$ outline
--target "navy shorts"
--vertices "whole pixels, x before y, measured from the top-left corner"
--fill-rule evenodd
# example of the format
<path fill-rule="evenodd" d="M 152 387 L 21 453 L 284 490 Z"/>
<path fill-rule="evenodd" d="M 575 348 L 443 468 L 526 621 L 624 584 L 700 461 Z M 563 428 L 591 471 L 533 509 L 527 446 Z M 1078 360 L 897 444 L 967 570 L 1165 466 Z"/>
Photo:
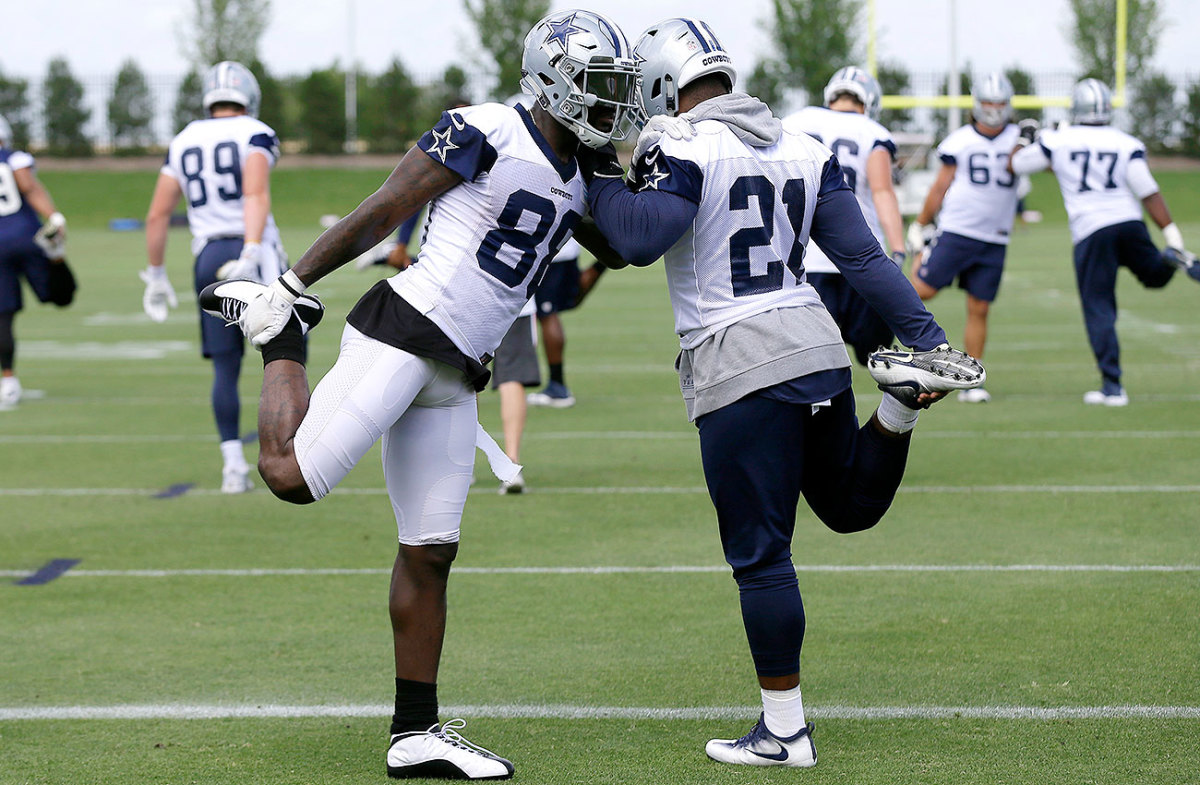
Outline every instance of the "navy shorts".
<path fill-rule="evenodd" d="M 223 319 L 210 315 L 200 310 L 201 349 L 203 357 L 210 358 L 216 355 L 233 353 L 239 355 L 244 354 L 244 339 L 240 328 L 235 325 L 226 325 Z M 216 281 L 216 271 L 224 264 L 239 257 L 243 244 L 242 238 L 223 238 L 210 241 L 197 256 L 194 268 L 194 285 L 197 295 L 206 286 Z"/>
<path fill-rule="evenodd" d="M 918 276 L 924 283 L 939 290 L 949 285 L 957 278 L 959 287 L 978 299 L 987 302 L 994 302 L 998 293 L 1003 270 L 1007 245 L 984 242 L 948 232 L 941 232 L 934 241 L 930 254 L 918 272 Z"/>
<path fill-rule="evenodd" d="M 39 301 L 44 303 L 52 301 L 51 273 L 50 262 L 41 249 L 30 238 L 0 248 L 0 313 L 14 313 L 23 310 L 23 301 L 21 279 L 26 280 Z"/>
<path fill-rule="evenodd" d="M 580 273 L 577 258 L 550 263 L 541 285 L 535 295 L 538 316 L 546 316 L 554 313 L 573 309 L 578 298 Z"/>

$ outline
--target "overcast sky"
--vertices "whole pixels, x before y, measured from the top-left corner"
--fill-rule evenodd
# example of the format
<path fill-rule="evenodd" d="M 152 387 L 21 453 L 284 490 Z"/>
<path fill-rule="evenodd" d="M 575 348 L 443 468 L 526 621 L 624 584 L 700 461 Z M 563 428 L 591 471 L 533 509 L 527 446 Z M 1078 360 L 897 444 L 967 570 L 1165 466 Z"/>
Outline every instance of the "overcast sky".
<path fill-rule="evenodd" d="M 262 41 L 263 59 L 274 74 L 295 74 L 349 60 L 352 16 L 355 57 L 369 72 L 380 72 L 396 55 L 414 75 L 438 74 L 451 62 L 471 67 L 473 28 L 457 0 L 272 0 L 272 20 Z M 6 74 L 41 78 L 51 57 L 65 56 L 77 77 L 113 75 L 125 59 L 133 57 L 147 74 L 176 76 L 187 70 L 180 58 L 177 32 L 192 9 L 192 0 L 158 0 L 126 6 L 92 0 L 41 0 L 28 3 L 8 2 L 0 32 L 0 66 Z M 1075 69 L 1066 31 L 1069 16 L 1067 0 L 957 0 L 958 56 L 980 71 L 1018 64 L 1030 71 Z M 655 3 L 644 0 L 592 0 L 579 4 L 552 0 L 552 8 L 586 7 L 608 15 L 633 39 L 646 27 L 664 17 L 684 12 L 709 22 L 745 74 L 759 58 L 767 42 L 762 23 L 769 13 L 770 0 L 690 0 L 686 3 Z M 945 68 L 949 60 L 950 0 L 876 0 L 880 57 L 902 61 L 913 71 Z M 1159 0 L 1167 23 L 1155 64 L 1170 73 L 1200 75 L 1195 43 L 1200 37 L 1200 0 Z"/>

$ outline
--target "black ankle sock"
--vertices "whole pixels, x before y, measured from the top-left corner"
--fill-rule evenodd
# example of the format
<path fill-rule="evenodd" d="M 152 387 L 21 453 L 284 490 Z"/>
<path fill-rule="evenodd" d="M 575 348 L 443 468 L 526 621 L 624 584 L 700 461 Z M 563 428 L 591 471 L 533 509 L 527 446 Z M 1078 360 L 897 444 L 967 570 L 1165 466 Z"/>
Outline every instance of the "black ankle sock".
<path fill-rule="evenodd" d="M 264 366 L 269 363 L 276 360 L 292 360 L 303 365 L 306 360 L 306 349 L 304 337 L 296 317 L 293 315 L 279 335 L 274 338 L 262 347 L 262 353 Z"/>
<path fill-rule="evenodd" d="M 416 731 L 425 731 L 438 722 L 438 704 L 435 684 L 395 678 L 396 687 L 395 710 L 391 725 L 391 735 Z"/>
<path fill-rule="evenodd" d="M 563 363 L 556 363 L 554 364 L 549 364 L 549 374 L 551 382 L 555 382 L 565 385 L 564 379 L 563 368 Z"/>

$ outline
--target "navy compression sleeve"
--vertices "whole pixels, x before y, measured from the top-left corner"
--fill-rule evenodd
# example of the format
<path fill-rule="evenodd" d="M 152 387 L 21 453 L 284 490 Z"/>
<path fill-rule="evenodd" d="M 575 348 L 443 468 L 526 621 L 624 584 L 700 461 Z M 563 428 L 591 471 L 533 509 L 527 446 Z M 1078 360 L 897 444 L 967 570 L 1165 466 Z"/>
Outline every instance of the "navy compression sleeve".
<path fill-rule="evenodd" d="M 589 208 L 598 228 L 621 258 L 636 266 L 648 266 L 659 258 L 683 236 L 694 220 L 698 210 L 698 205 L 678 195 L 653 190 L 634 193 L 625 181 L 618 179 L 596 179 L 588 192 Z"/>

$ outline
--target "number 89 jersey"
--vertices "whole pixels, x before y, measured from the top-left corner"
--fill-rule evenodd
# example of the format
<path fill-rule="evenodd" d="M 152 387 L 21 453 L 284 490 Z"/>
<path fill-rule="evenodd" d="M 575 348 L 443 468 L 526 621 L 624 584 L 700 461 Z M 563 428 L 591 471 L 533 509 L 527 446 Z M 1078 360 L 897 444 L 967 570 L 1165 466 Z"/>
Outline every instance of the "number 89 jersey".
<path fill-rule="evenodd" d="M 440 328 L 462 353 L 479 359 L 494 353 L 502 338 L 541 283 L 549 263 L 571 235 L 585 208 L 583 181 L 574 158 L 562 164 L 523 106 L 512 108 L 499 104 L 485 104 L 444 112 L 440 121 L 418 141 L 416 146 L 435 161 L 459 174 L 464 181 L 432 200 L 418 263 L 388 279 L 393 290 Z"/>
<path fill-rule="evenodd" d="M 243 208 L 242 175 L 244 163 L 251 154 L 265 154 L 273 167 L 279 156 L 279 143 L 275 133 L 269 126 L 247 114 L 192 121 L 171 142 L 161 172 L 178 181 L 187 205 L 188 223 L 193 236 L 192 254 L 197 254 L 209 240 L 221 237 L 241 237 L 245 231 Z M 272 216 L 268 215 L 263 241 L 265 245 L 278 245 L 278 233 Z"/>
<path fill-rule="evenodd" d="M 696 135 L 692 140 L 677 140 L 666 135 L 635 164 L 633 187 L 636 191 L 658 190 L 679 195 L 700 205 L 692 226 L 663 256 L 681 349 L 693 349 L 720 329 L 754 315 L 777 308 L 816 305 L 821 302 L 814 289 L 804 281 L 804 254 L 823 174 L 832 153 L 806 134 L 784 129 L 778 141 L 768 146 L 751 146 L 740 139 L 725 123 L 711 119 L 695 123 Z M 845 188 L 840 168 L 835 165 L 838 188 Z"/>

